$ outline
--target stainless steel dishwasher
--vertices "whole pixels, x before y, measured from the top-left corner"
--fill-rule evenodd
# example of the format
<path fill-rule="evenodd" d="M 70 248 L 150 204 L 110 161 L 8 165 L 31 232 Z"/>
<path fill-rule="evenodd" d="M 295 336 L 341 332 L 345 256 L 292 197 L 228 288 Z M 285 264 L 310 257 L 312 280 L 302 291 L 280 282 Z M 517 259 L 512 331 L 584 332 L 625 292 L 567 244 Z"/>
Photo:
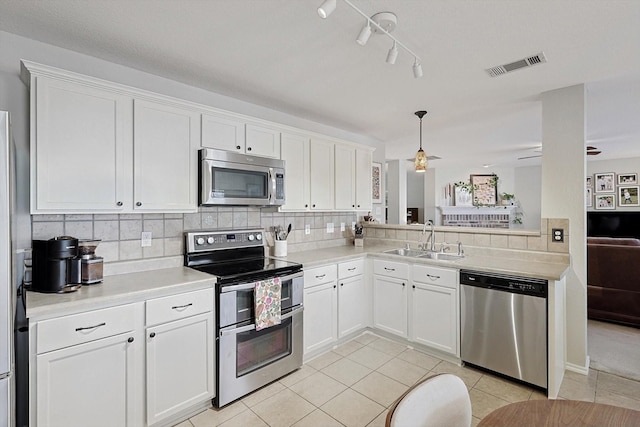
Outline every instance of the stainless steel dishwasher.
<path fill-rule="evenodd" d="M 547 281 L 499 274 L 489 274 L 471 271 L 460 270 L 461 296 L 461 358 L 464 362 L 502 374 L 542 388 L 547 389 Z"/>

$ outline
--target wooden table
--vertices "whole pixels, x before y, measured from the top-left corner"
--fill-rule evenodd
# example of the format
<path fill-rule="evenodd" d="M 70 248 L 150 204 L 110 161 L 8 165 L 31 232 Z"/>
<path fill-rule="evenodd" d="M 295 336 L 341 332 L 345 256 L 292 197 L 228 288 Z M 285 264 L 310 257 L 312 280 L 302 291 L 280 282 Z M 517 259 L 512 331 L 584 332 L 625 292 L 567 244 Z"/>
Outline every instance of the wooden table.
<path fill-rule="evenodd" d="M 559 426 L 630 427 L 640 427 L 640 411 L 609 405 L 589 402 L 566 400 L 533 400 L 514 403 L 498 408 L 482 419 L 477 427 L 511 427 L 516 426 L 520 427 L 529 426 L 541 427 L 546 426 Z"/>

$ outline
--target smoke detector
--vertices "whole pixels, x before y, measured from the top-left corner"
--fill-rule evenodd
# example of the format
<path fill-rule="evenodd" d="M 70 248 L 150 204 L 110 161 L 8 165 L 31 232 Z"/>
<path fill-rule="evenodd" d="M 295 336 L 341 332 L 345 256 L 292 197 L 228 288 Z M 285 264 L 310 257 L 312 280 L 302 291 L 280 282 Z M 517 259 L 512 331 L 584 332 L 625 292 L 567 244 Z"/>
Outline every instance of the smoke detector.
<path fill-rule="evenodd" d="M 538 54 L 528 57 L 506 64 L 493 67 L 485 70 L 491 77 L 495 77 L 500 76 L 513 71 L 524 68 L 532 67 L 532 66 L 547 62 L 546 58 L 543 52 L 538 53 Z"/>

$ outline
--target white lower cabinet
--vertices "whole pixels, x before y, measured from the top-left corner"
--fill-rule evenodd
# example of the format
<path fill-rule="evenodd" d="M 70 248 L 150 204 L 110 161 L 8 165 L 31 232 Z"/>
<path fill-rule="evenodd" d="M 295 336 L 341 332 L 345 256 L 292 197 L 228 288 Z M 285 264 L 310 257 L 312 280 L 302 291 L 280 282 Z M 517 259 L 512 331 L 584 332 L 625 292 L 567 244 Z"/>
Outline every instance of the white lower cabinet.
<path fill-rule="evenodd" d="M 147 301 L 146 356 L 146 380 L 147 424 L 154 425 L 188 408 L 213 398 L 215 387 L 214 344 L 213 291 L 209 289 Z"/>
<path fill-rule="evenodd" d="M 338 266 L 339 287 L 338 285 L 338 338 L 342 338 L 365 327 L 366 325 L 366 303 L 368 294 L 364 279 L 364 260 L 360 259 L 352 261 L 340 263 Z"/>
<path fill-rule="evenodd" d="M 408 270 L 408 264 L 383 260 L 374 260 L 373 299 L 374 304 L 373 311 L 373 319 L 374 327 L 399 336 L 404 338 L 408 337 L 407 296 Z"/>
<path fill-rule="evenodd" d="M 135 330 L 135 304 L 56 318 L 38 323 L 35 363 L 35 390 L 30 391 L 35 407 L 35 426 L 106 426 L 136 426 L 141 424 L 141 397 L 137 385 L 142 373 L 140 358 L 142 354 L 142 344 Z"/>
<path fill-rule="evenodd" d="M 337 341 L 338 303 L 337 283 L 336 264 L 319 267 L 305 270 L 304 311 L 303 333 L 304 351 L 305 356 L 320 350 Z"/>
<path fill-rule="evenodd" d="M 410 340 L 453 355 L 459 355 L 459 343 L 458 274 L 456 270 L 422 265 L 414 265 L 412 269 L 411 310 L 411 329 Z"/>

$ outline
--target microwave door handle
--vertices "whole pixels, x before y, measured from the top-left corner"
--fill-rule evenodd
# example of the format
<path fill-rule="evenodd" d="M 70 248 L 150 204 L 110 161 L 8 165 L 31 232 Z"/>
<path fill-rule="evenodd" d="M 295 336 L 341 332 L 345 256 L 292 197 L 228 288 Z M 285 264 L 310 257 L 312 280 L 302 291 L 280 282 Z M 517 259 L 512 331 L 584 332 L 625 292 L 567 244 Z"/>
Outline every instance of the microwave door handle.
<path fill-rule="evenodd" d="M 269 178 L 271 186 L 270 188 L 269 195 L 269 204 L 274 204 L 275 202 L 276 193 L 277 189 L 276 181 L 276 177 L 273 171 L 273 168 L 269 168 Z"/>

